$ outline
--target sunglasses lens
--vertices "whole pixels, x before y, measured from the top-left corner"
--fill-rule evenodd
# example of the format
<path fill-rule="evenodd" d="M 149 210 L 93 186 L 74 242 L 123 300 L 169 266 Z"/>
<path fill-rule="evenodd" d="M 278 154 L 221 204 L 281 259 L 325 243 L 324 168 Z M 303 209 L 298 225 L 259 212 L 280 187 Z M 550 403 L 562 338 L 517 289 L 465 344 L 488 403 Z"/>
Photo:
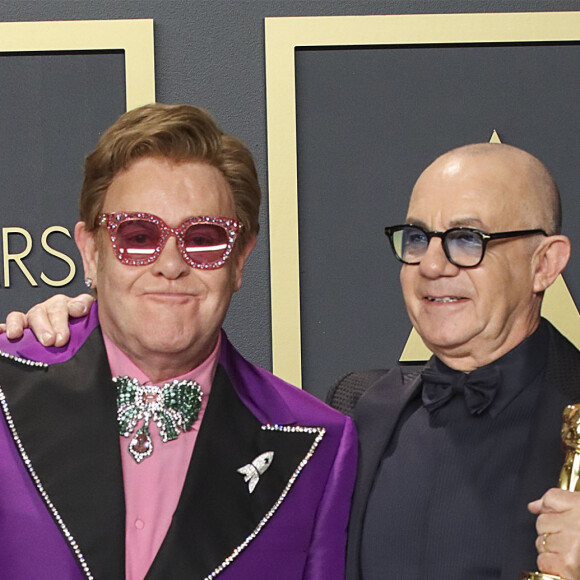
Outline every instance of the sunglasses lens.
<path fill-rule="evenodd" d="M 408 263 L 415 263 L 419 262 L 425 253 L 429 242 L 425 233 L 418 228 L 410 226 L 406 226 L 398 230 L 393 233 L 393 240 L 397 254 L 402 260 Z"/>
<path fill-rule="evenodd" d="M 461 267 L 471 267 L 479 263 L 482 258 L 483 250 L 483 238 L 477 231 L 453 229 L 448 231 L 445 241 L 449 255 L 454 263 Z"/>
<path fill-rule="evenodd" d="M 143 260 L 151 258 L 156 252 L 159 245 L 160 237 L 160 230 L 157 224 L 144 220 L 135 219 L 122 222 L 118 225 L 116 235 L 118 252 L 122 259 L 127 260 Z"/>
<path fill-rule="evenodd" d="M 194 262 L 201 265 L 209 265 L 222 260 L 228 247 L 228 236 L 227 232 L 223 227 L 213 224 L 192 224 L 186 231 L 184 235 L 184 248 L 190 259 Z"/>

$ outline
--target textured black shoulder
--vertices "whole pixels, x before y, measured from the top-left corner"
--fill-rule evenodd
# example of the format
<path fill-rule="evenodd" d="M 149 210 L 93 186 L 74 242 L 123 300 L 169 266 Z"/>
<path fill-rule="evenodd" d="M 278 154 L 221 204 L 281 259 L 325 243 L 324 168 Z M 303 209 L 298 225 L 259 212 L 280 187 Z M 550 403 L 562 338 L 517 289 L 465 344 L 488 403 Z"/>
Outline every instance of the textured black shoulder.
<path fill-rule="evenodd" d="M 327 403 L 344 414 L 352 417 L 355 408 L 361 396 L 365 393 L 367 389 L 388 373 L 390 369 L 374 369 L 372 370 L 354 372 L 350 372 L 339 379 L 336 383 L 329 391 L 326 398 Z M 399 364 L 403 375 L 404 382 L 414 379 L 422 370 L 424 363 Z"/>
<path fill-rule="evenodd" d="M 327 403 L 339 411 L 346 415 L 351 416 L 358 401 L 365 391 L 381 377 L 387 373 L 389 369 L 375 369 L 366 371 L 354 372 L 350 372 L 340 378 L 334 386 L 329 391 L 326 398 Z"/>
<path fill-rule="evenodd" d="M 580 351 L 566 338 L 560 333 L 549 323 L 550 335 L 549 333 L 548 362 L 546 373 L 546 382 L 553 385 L 557 388 L 567 397 L 574 401 L 580 400 Z"/>

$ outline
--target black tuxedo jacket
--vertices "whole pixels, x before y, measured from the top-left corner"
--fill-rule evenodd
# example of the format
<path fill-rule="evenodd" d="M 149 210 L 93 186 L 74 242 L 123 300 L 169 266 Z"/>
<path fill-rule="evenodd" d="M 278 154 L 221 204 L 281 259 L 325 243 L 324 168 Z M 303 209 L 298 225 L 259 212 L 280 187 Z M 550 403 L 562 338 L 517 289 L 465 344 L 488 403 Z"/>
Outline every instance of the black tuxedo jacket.
<path fill-rule="evenodd" d="M 535 517 L 527 511 L 527 503 L 541 497 L 546 490 L 556 485 L 564 456 L 561 448 L 560 435 L 562 412 L 566 405 L 580 401 L 580 351 L 546 321 L 549 326 L 549 353 L 543 388 L 538 399 L 534 415 L 530 417 L 533 427 L 525 452 L 523 467 L 519 475 L 519 495 L 509 515 L 510 541 L 504 550 L 501 580 L 515 580 L 523 570 L 536 570 Z M 394 432 L 401 412 L 420 386 L 420 367 L 416 366 L 398 366 L 388 371 L 377 370 L 345 375 L 329 394 L 328 402 L 343 413 L 353 416 L 358 430 L 359 444 L 358 472 L 350 518 L 347 557 L 347 580 L 361 579 L 360 564 L 360 545 L 367 503 L 380 462 Z"/>

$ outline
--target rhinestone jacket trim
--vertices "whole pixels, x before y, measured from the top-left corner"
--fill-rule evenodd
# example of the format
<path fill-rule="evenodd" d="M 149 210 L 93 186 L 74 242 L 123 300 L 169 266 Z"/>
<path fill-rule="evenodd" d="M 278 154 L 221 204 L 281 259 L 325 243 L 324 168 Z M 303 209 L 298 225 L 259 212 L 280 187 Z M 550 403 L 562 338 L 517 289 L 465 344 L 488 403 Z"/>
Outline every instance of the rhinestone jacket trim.
<path fill-rule="evenodd" d="M 14 361 L 21 364 L 28 366 L 43 368 L 48 368 L 49 365 L 45 363 L 31 360 L 30 359 L 22 358 L 12 354 L 10 354 L 0 350 L 0 356 Z"/>
<path fill-rule="evenodd" d="M 78 544 L 70 532 L 61 516 L 49 497 L 36 473 L 20 439 L 12 418 L 6 399 L 1 387 L 0 388 L 0 400 L 7 423 L 18 449 L 20 455 L 26 467 L 32 478 L 35 485 L 43 500 L 51 512 L 53 517 L 71 548 L 81 567 L 83 572 L 88 580 L 95 580 L 92 575 Z M 1 353 L 4 356 L 8 356 L 19 362 L 23 362 L 27 364 L 26 359 L 20 359 Z M 34 363 L 34 361 L 30 361 L 35 366 L 48 366 L 41 363 Z"/>
<path fill-rule="evenodd" d="M 203 580 L 211 580 L 217 577 L 225 568 L 231 564 L 259 533 L 274 514 L 286 497 L 302 470 L 307 464 L 326 432 L 325 428 L 321 427 L 312 427 L 286 426 L 266 424 L 261 426 L 262 430 L 273 431 L 280 431 L 288 433 L 318 433 L 309 450 L 296 469 L 293 473 L 282 492 L 270 510 L 265 514 L 256 527 L 246 539 L 238 546 L 234 550 L 226 559 L 207 576 Z"/>

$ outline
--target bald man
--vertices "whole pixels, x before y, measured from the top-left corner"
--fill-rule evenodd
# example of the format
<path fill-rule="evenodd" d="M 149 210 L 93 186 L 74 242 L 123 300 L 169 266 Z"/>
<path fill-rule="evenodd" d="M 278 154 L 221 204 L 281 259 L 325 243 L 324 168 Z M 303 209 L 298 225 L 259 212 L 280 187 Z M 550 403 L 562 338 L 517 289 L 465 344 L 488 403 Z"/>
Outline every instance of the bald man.
<path fill-rule="evenodd" d="M 413 325 L 434 355 L 422 371 L 401 366 L 384 373 L 352 373 L 335 388 L 331 403 L 354 418 L 359 432 L 359 471 L 349 529 L 348 580 L 418 579 L 472 580 L 517 579 L 521 571 L 539 569 L 574 579 L 580 578 L 579 559 L 578 494 L 553 489 L 563 462 L 559 439 L 563 407 L 580 399 L 580 352 L 539 314 L 544 293 L 564 268 L 570 255 L 570 241 L 560 233 L 561 214 L 558 190 L 549 172 L 536 158 L 514 147 L 488 143 L 461 147 L 438 158 L 422 173 L 413 189 L 405 224 L 385 228 L 396 257 L 402 262 L 401 281 L 406 306 Z"/>

